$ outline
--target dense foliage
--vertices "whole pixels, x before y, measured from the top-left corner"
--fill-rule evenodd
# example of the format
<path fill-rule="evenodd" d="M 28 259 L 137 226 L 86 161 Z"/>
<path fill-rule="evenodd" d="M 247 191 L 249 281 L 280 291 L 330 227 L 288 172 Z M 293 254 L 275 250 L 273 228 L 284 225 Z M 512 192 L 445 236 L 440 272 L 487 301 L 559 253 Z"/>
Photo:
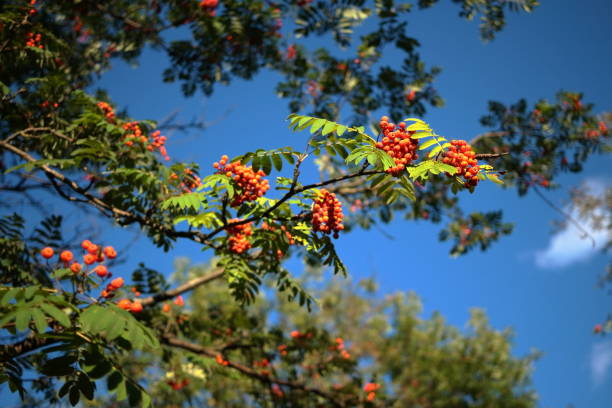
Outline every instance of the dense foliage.
<path fill-rule="evenodd" d="M 389 222 L 396 216 L 445 223 L 439 238 L 452 242 L 450 254 L 461 255 L 475 248 L 485 249 L 512 230 L 499 211 L 465 214 L 459 206 L 460 195 L 478 192 L 478 183 L 491 181 L 524 194 L 554 187 L 557 174 L 578 171 L 591 154 L 601 152 L 609 141 L 608 120 L 595 115 L 580 93 L 560 92 L 554 101 L 540 100 L 530 107 L 524 99 L 508 106 L 492 101 L 482 123 L 492 130 L 469 141 L 446 139 L 419 117 L 444 102 L 432 84 L 440 68 L 427 68 L 417 52 L 420 43 L 406 34 L 406 20 L 415 9 L 434 6 L 436 1 L 397 4 L 393 0 L 283 1 L 199 1 L 113 0 L 107 1 L 5 1 L 0 7 L 0 180 L 6 213 L 0 220 L 0 326 L 6 339 L 0 347 L 0 379 L 28 405 L 67 398 L 74 405 L 81 399 L 94 400 L 108 388 L 117 400 L 128 399 L 130 405 L 181 405 L 193 401 L 212 406 L 533 406 L 535 399 L 528 385 L 530 357 L 511 357 L 508 333 L 490 329 L 482 312 L 473 312 L 470 335 L 446 326 L 439 316 L 422 321 L 415 299 L 398 295 L 382 300 L 353 291 L 346 281 L 334 281 L 320 291 L 284 268 L 283 260 L 301 255 L 313 269 L 328 265 L 335 274 L 348 275 L 333 241 L 354 228 Z M 203 165 L 173 161 L 171 145 L 155 121 L 130 118 L 103 92 L 87 92 L 115 58 L 136 62 L 145 45 L 167 52 L 170 63 L 163 80 L 180 83 L 184 94 L 207 93 L 235 78 L 251 78 L 265 67 L 282 74 L 275 91 L 289 102 L 290 114 L 288 127 L 308 145 L 302 152 L 289 147 L 245 153 Z M 136 225 L 163 251 L 179 240 L 190 240 L 215 253 L 210 268 L 190 268 L 178 286 L 169 285 L 162 274 L 143 265 L 130 276 L 117 276 L 117 253 L 110 242 L 102 243 L 87 229 L 65 240 L 61 215 L 50 215 L 39 225 L 26 225 L 27 214 L 10 213 L 12 196 L 29 200 L 30 206 L 41 206 L 41 190 L 112 221 L 115 228 Z M 455 0 L 465 18 L 481 17 L 481 36 L 488 41 L 504 26 L 506 11 L 531 11 L 537 1 Z M 353 59 L 336 58 L 332 48 L 309 49 L 309 36 L 330 34 L 336 45 L 355 48 Z M 300 165 L 315 156 L 323 178 L 319 181 L 301 180 Z M 385 66 L 384 53 L 392 49 L 406 54 L 401 67 Z M 263 290 L 278 297 L 268 302 L 259 296 Z M 389 115 L 373 121 L 374 111 L 386 111 Z M 355 45 L 353 28 L 365 30 Z M 194 291 L 187 306 L 181 295 Z"/>

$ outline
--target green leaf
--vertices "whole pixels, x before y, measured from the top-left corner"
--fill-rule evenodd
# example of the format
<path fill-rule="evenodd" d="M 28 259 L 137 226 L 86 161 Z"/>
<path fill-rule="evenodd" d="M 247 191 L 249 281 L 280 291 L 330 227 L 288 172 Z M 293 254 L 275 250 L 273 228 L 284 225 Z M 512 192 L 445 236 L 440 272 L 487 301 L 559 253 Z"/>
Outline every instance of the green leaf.
<path fill-rule="evenodd" d="M 45 363 L 41 369 L 41 372 L 46 375 L 53 376 L 61 376 L 68 375 L 72 374 L 75 370 L 72 364 L 74 364 L 77 360 L 76 356 L 70 355 L 65 355 L 60 357 L 54 358 L 47 361 Z"/>
<path fill-rule="evenodd" d="M 71 323 L 69 317 L 64 312 L 53 305 L 46 303 L 41 303 L 41 307 L 45 313 L 57 321 L 63 326 L 67 328 L 71 327 Z"/>
<path fill-rule="evenodd" d="M 78 404 L 80 397 L 80 392 L 78 387 L 73 385 L 70 389 L 69 396 L 69 400 L 71 405 L 74 406 Z"/>
<path fill-rule="evenodd" d="M 442 146 L 439 145 L 430 151 L 428 157 L 433 157 L 437 154 L 442 150 Z"/>
<path fill-rule="evenodd" d="M 283 162 L 281 156 L 280 158 L 280 154 L 273 154 L 272 157 L 272 161 L 274 165 L 274 167 L 277 171 L 281 171 L 282 170 Z"/>
<path fill-rule="evenodd" d="M 419 146 L 419 150 L 423 150 L 428 148 L 438 143 L 438 142 L 437 138 L 433 138 L 431 139 L 426 141 Z"/>
<path fill-rule="evenodd" d="M 336 134 L 337 132 L 338 137 L 340 137 L 346 132 L 347 128 L 346 126 L 342 125 L 338 125 L 336 129 Z"/>
<path fill-rule="evenodd" d="M 24 308 L 18 309 L 16 315 L 16 319 L 15 326 L 18 331 L 23 331 L 27 329 L 30 321 L 31 319 L 31 311 L 29 308 L 25 307 Z"/>
<path fill-rule="evenodd" d="M 0 302 L 0 304 L 5 305 L 7 305 L 10 301 L 16 297 L 18 293 L 23 289 L 20 288 L 11 288 L 5 293 Z"/>
<path fill-rule="evenodd" d="M 38 333 L 43 333 L 46 331 L 47 327 L 47 321 L 45 315 L 38 309 L 35 308 L 31 310 L 32 318 L 34 321 Z"/>
<path fill-rule="evenodd" d="M 327 121 L 323 128 L 322 133 L 322 135 L 326 135 L 334 131 L 337 125 L 335 122 L 333 122 Z"/>
<path fill-rule="evenodd" d="M 313 123 L 311 127 L 310 133 L 313 134 L 319 130 L 327 121 L 324 119 L 316 119 Z"/>
<path fill-rule="evenodd" d="M 489 180 L 499 185 L 503 185 L 504 183 L 499 177 L 498 175 L 494 173 L 492 174 L 487 173 L 486 175 Z"/>
<path fill-rule="evenodd" d="M 78 388 L 89 401 L 93 400 L 95 389 L 95 385 L 84 373 L 80 372 L 78 376 L 77 381 Z"/>

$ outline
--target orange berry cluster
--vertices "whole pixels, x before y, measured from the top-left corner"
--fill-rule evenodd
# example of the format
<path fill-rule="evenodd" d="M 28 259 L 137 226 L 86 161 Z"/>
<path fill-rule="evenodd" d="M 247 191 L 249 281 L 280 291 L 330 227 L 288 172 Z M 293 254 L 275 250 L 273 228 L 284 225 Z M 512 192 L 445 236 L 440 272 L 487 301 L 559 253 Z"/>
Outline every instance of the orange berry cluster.
<path fill-rule="evenodd" d="M 44 100 L 40 105 L 41 108 L 45 109 L 49 107 L 50 105 L 54 107 L 52 108 L 58 108 L 59 104 L 57 102 L 50 104 L 52 103 L 47 100 Z"/>
<path fill-rule="evenodd" d="M 201 0 L 199 6 L 203 9 L 210 15 L 208 16 L 214 17 L 216 14 L 216 10 L 215 10 L 218 5 L 218 0 Z"/>
<path fill-rule="evenodd" d="M 447 164 L 454 166 L 458 170 L 454 175 L 458 177 L 463 176 L 468 187 L 475 187 L 478 183 L 479 180 L 477 175 L 480 170 L 478 163 L 475 157 L 476 155 L 469 144 L 464 140 L 451 140 L 451 146 L 444 152 L 442 161 Z"/>
<path fill-rule="evenodd" d="M 239 206 L 246 201 L 253 201 L 265 194 L 270 187 L 268 180 L 263 178 L 266 174 L 261 170 L 254 172 L 251 166 L 243 166 L 240 162 L 228 163 L 228 156 L 223 155 L 220 161 L 213 164 L 213 167 L 218 170 L 217 173 L 226 175 L 227 177 L 232 178 L 237 185 L 241 190 L 240 194 L 235 194 L 230 204 L 233 208 Z"/>
<path fill-rule="evenodd" d="M 279 230 L 283 231 L 288 240 L 289 244 L 290 245 L 294 245 L 295 241 L 292 235 L 287 229 L 284 225 L 281 225 Z M 276 230 L 275 226 L 271 225 L 270 225 L 265 221 L 264 221 L 261 228 L 264 230 L 275 232 Z"/>
<path fill-rule="evenodd" d="M 28 14 L 31 15 L 33 15 L 37 13 L 37 9 L 35 7 L 37 0 L 30 0 L 30 9 L 28 10 Z"/>
<path fill-rule="evenodd" d="M 115 295 L 114 294 L 113 292 L 119 289 L 123 286 L 124 282 L 123 278 L 120 277 L 113 280 L 107 285 L 106 289 L 101 292 L 101 296 L 107 299 L 111 298 Z"/>
<path fill-rule="evenodd" d="M 251 248 L 251 244 L 247 237 L 252 236 L 252 231 L 251 222 L 242 224 L 229 227 L 227 230 L 229 237 L 228 242 L 230 251 L 235 253 L 240 254 L 246 251 Z M 240 220 L 237 219 L 233 219 L 229 221 L 229 224 Z"/>
<path fill-rule="evenodd" d="M 156 148 L 167 162 L 170 160 L 165 146 L 166 140 L 166 136 L 162 136 L 159 130 L 155 131 L 151 134 L 152 140 L 150 143 L 148 138 L 143 134 L 137 122 L 129 122 L 123 125 L 123 129 L 129 132 L 124 139 L 124 144 L 129 147 L 133 146 L 134 142 L 139 142 L 149 150 L 149 151 L 153 152 Z"/>
<path fill-rule="evenodd" d="M 287 354 L 287 346 L 283 344 L 279 345 L 281 346 L 278 346 L 278 350 L 281 356 L 286 356 Z"/>
<path fill-rule="evenodd" d="M 319 231 L 329 234 L 333 233 L 334 238 L 338 238 L 339 234 L 344 228 L 342 221 L 343 220 L 342 205 L 334 193 L 331 193 L 323 188 L 319 193 L 319 197 L 314 202 L 312 210 L 312 223 L 314 232 Z"/>
<path fill-rule="evenodd" d="M 149 151 L 152 151 L 157 148 L 166 161 L 171 160 L 167 153 L 165 145 L 166 140 L 166 136 L 162 136 L 160 131 L 159 130 L 152 132 L 151 136 L 153 140 L 150 145 L 146 146 Z"/>
<path fill-rule="evenodd" d="M 188 385 L 189 385 L 189 380 L 185 378 L 180 381 L 176 381 L 172 380 L 167 381 L 167 384 L 170 385 L 173 390 L 177 390 L 177 391 L 183 388 Z"/>
<path fill-rule="evenodd" d="M 284 397 L 284 393 L 278 384 L 275 383 L 271 385 L 271 390 L 274 396 L 278 398 L 280 398 Z"/>
<path fill-rule="evenodd" d="M 122 126 L 125 131 L 129 132 L 125 137 L 124 144 L 128 146 L 132 146 L 135 141 L 140 142 L 146 144 L 148 141 L 147 137 L 143 135 L 138 123 L 139 122 L 127 122 Z"/>
<path fill-rule="evenodd" d="M 131 300 L 127 299 L 122 299 L 118 301 L 117 306 L 121 308 L 122 309 L 129 311 L 133 313 L 138 313 L 142 311 L 143 307 L 141 303 L 137 302 L 132 302 Z"/>
<path fill-rule="evenodd" d="M 216 356 L 216 362 L 220 365 L 224 366 L 228 366 L 229 365 L 229 361 L 224 359 L 222 355 L 223 354 L 218 353 Z"/>
<path fill-rule="evenodd" d="M 108 103 L 104 102 L 98 102 L 97 105 L 104 113 L 106 118 L 111 121 L 113 121 L 115 117 L 115 114 L 113 108 Z"/>
<path fill-rule="evenodd" d="M 344 341 L 342 338 L 339 337 L 335 339 L 336 346 L 332 348 L 336 350 L 337 350 L 344 359 L 348 359 L 350 358 L 350 354 L 346 351 Z"/>
<path fill-rule="evenodd" d="M 383 116 L 380 121 L 379 124 L 383 134 L 383 138 L 380 142 L 376 143 L 376 147 L 385 151 L 388 155 L 392 157 L 396 165 L 386 170 L 387 173 L 397 176 L 404 171 L 407 165 L 419 158 L 416 152 L 418 145 L 418 140 L 410 138 L 415 132 L 406 130 L 406 124 L 401 121 L 397 127 L 393 123 L 389 123 L 389 117 Z"/>
<path fill-rule="evenodd" d="M 201 180 L 191 169 L 187 168 L 183 170 L 183 176 L 179 177 L 175 172 L 170 175 L 170 180 L 177 180 L 181 179 L 182 180 L 179 185 L 179 188 L 184 192 L 190 192 L 195 189 L 201 185 Z"/>
<path fill-rule="evenodd" d="M 43 49 L 44 47 L 41 43 L 41 34 L 35 34 L 31 32 L 30 31 L 27 35 L 26 46 L 38 48 Z"/>
<path fill-rule="evenodd" d="M 375 392 L 380 388 L 380 384 L 370 382 L 365 384 L 364 389 L 364 390 L 367 394 L 367 399 L 368 401 L 372 401 L 375 397 L 376 396 Z"/>

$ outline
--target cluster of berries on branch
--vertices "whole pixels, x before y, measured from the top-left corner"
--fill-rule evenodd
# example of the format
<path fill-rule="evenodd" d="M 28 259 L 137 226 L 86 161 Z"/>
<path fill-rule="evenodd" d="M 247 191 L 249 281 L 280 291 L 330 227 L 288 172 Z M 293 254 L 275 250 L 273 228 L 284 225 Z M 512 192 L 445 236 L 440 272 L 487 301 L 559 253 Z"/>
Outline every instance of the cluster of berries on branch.
<path fill-rule="evenodd" d="M 442 160 L 445 163 L 454 166 L 457 170 L 455 176 L 459 177 L 464 176 L 466 186 L 471 187 L 475 187 L 478 183 L 479 180 L 478 175 L 480 168 L 475 157 L 476 155 L 469 144 L 464 140 L 451 140 L 451 146 L 444 152 Z"/>
<path fill-rule="evenodd" d="M 114 121 L 115 115 L 115 113 L 111 105 L 106 102 L 98 102 L 97 105 L 103 112 L 106 118 L 110 121 Z"/>
<path fill-rule="evenodd" d="M 201 180 L 199 176 L 192 170 L 186 167 L 183 171 L 182 177 L 173 172 L 170 176 L 170 181 L 176 181 L 181 180 L 178 186 L 183 192 L 187 193 L 192 191 L 201 185 Z"/>
<path fill-rule="evenodd" d="M 120 277 L 113 280 L 107 285 L 106 289 L 101 292 L 101 296 L 107 299 L 111 298 L 114 296 L 114 292 L 122 287 L 124 283 L 124 279 Z"/>
<path fill-rule="evenodd" d="M 230 206 L 237 207 L 246 201 L 253 201 L 265 194 L 270 187 L 268 180 L 263 177 L 266 175 L 262 170 L 255 172 L 252 167 L 243 165 L 239 162 L 228 163 L 228 156 L 223 155 L 220 161 L 213 164 L 218 174 L 224 174 L 235 182 L 240 191 L 234 195 Z"/>
<path fill-rule="evenodd" d="M 143 308 L 142 304 L 139 302 L 134 302 L 129 299 L 125 298 L 123 299 L 122 299 L 117 302 L 117 306 L 124 310 L 129 311 L 133 313 L 138 313 L 142 312 Z"/>
<path fill-rule="evenodd" d="M 166 161 L 170 160 L 165 146 L 166 136 L 162 136 L 159 130 L 155 131 L 151 134 L 152 142 L 143 134 L 138 122 L 128 122 L 123 125 L 123 128 L 127 133 L 124 139 L 124 144 L 129 147 L 133 146 L 135 142 L 140 143 L 153 153 L 156 148 Z"/>
<path fill-rule="evenodd" d="M 416 152 L 418 145 L 418 140 L 411 137 L 414 133 L 413 131 L 407 131 L 405 122 L 400 122 L 397 128 L 394 123 L 389 123 L 389 117 L 383 116 L 379 123 L 383 136 L 382 140 L 376 144 L 377 148 L 385 151 L 388 155 L 392 157 L 396 165 L 387 169 L 386 172 L 395 176 L 397 176 L 403 172 L 408 164 L 419 158 Z"/>
<path fill-rule="evenodd" d="M 231 226 L 227 228 L 228 236 L 229 234 L 228 243 L 230 251 L 239 254 L 243 253 L 252 247 L 249 238 L 252 234 L 252 222 Z M 228 220 L 230 224 L 241 220 L 237 219 Z"/>
<path fill-rule="evenodd" d="M 380 388 L 380 384 L 369 382 L 364 385 L 364 390 L 367 394 L 366 398 L 369 402 L 370 401 L 374 400 L 376 391 Z"/>
<path fill-rule="evenodd" d="M 339 234 L 344 228 L 343 221 L 342 205 L 334 193 L 331 193 L 323 188 L 319 194 L 318 198 L 314 201 L 312 209 L 312 222 L 313 230 L 323 232 L 329 235 L 333 232 L 334 238 L 338 238 Z"/>
<path fill-rule="evenodd" d="M 31 32 L 30 31 L 27 35 L 26 42 L 26 46 L 31 47 L 42 49 L 45 47 L 41 44 L 42 37 L 41 34 L 35 34 Z"/>
<path fill-rule="evenodd" d="M 332 347 L 332 349 L 337 351 L 340 353 L 341 357 L 345 359 L 349 359 L 350 358 L 350 354 L 348 352 L 345 348 L 344 340 L 340 337 L 339 337 L 335 339 L 335 346 Z"/>
<path fill-rule="evenodd" d="M 37 0 L 30 0 L 29 4 L 30 6 L 30 8 L 28 10 L 28 14 L 31 16 L 37 13 L 37 9 L 35 7 Z"/>
<path fill-rule="evenodd" d="M 207 12 L 209 16 L 214 17 L 216 14 L 216 9 L 218 5 L 218 0 L 201 0 L 199 4 L 202 9 Z"/>

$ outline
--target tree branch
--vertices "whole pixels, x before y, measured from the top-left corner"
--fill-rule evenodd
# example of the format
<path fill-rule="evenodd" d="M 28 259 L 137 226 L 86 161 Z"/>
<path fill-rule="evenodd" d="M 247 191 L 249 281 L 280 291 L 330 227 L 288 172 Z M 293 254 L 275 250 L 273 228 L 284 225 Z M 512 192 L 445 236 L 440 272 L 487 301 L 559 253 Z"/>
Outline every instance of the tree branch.
<path fill-rule="evenodd" d="M 337 400 L 333 393 L 310 386 L 302 382 L 296 382 L 274 378 L 260 373 L 249 367 L 235 362 L 228 361 L 227 367 L 234 369 L 247 376 L 267 384 L 276 384 L 288 387 L 293 389 L 315 394 L 325 399 L 335 406 L 340 407 L 346 406 L 344 402 Z M 169 336 L 164 336 L 161 341 L 167 345 L 173 347 L 178 348 L 211 358 L 216 358 L 219 353 L 215 351 L 196 344 L 181 340 L 175 337 Z"/>
<path fill-rule="evenodd" d="M 193 279 L 173 289 L 157 294 L 153 296 L 141 299 L 140 303 L 144 305 L 152 305 L 175 297 L 192 290 L 207 283 L 220 278 L 224 275 L 225 269 L 217 269 L 217 270 L 206 275 L 199 277 Z"/>

